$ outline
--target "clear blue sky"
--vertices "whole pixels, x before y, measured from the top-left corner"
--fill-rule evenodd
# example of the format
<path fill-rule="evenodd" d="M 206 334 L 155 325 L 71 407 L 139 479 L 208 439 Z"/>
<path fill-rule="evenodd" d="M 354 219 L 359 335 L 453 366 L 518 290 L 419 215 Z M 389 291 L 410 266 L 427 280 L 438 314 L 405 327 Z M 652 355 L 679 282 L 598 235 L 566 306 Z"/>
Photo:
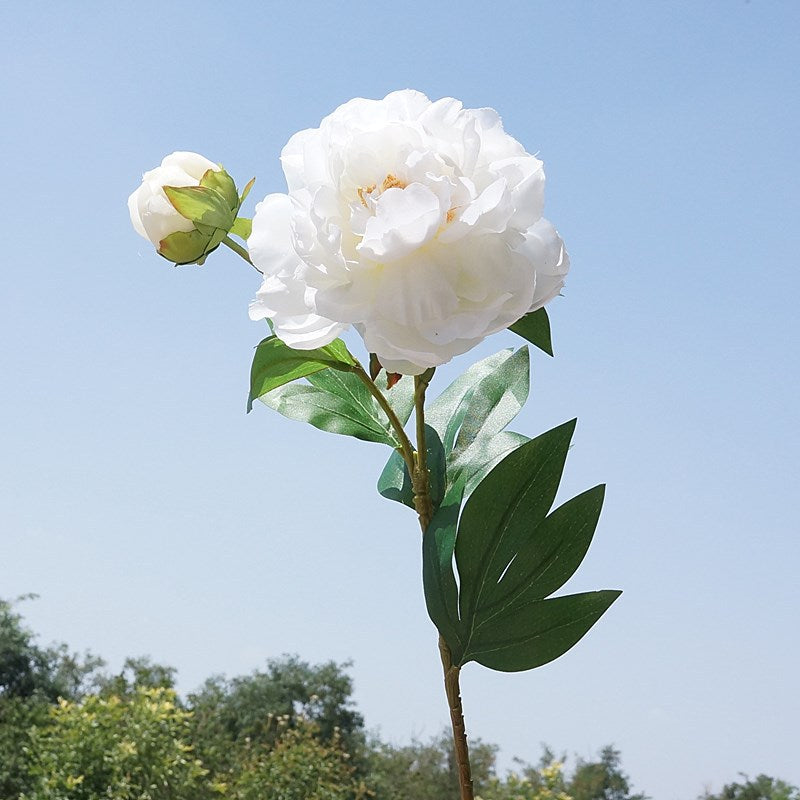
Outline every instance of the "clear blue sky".
<path fill-rule="evenodd" d="M 551 307 L 557 358 L 534 357 L 532 398 L 514 428 L 531 435 L 578 415 L 579 428 L 566 470 L 564 497 L 606 480 L 607 502 L 595 542 L 571 589 L 623 588 L 623 597 L 574 651 L 543 669 L 513 677 L 466 667 L 463 685 L 469 732 L 502 747 L 502 763 L 538 756 L 540 742 L 584 756 L 613 741 L 636 785 L 658 800 L 689 800 L 744 773 L 766 772 L 800 784 L 798 453 L 798 325 L 800 4 L 793 2 L 640 2 L 347 3 L 7 3 L 0 13 L 4 239 L 0 366 L 0 596 L 40 593 L 24 612 L 41 636 L 99 652 L 116 668 L 126 655 L 147 653 L 178 668 L 186 691 L 213 672 L 243 673 L 286 651 L 314 661 L 353 658 L 357 701 L 369 724 L 396 741 L 436 733 L 448 722 L 433 631 L 422 602 L 418 535 L 412 513 L 377 496 L 373 487 L 386 454 L 380 447 L 320 433 L 261 408 L 244 415 L 251 350 L 265 331 L 246 316 L 258 277 L 231 254 L 221 253 L 201 268 L 170 269 L 131 229 L 124 202 L 144 171 L 175 149 L 193 149 L 225 165 L 241 184 L 257 175 L 252 201 L 284 187 L 277 156 L 287 138 L 353 96 L 378 97 L 405 86 L 499 109 L 510 132 L 544 159 L 548 175 L 547 212 L 565 238 L 573 263 L 565 293 Z M 438 387 L 479 357 L 516 342 L 504 333 L 443 370 Z"/>

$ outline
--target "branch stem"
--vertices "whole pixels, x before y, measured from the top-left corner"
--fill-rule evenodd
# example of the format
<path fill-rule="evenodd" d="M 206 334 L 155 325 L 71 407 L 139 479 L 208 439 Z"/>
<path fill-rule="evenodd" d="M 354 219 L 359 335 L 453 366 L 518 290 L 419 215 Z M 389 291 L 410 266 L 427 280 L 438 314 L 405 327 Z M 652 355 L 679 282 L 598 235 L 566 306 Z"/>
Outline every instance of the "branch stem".
<path fill-rule="evenodd" d="M 252 266 L 257 269 L 250 258 L 247 249 L 238 244 L 236 241 L 227 236 L 221 242 L 236 253 Z"/>
<path fill-rule="evenodd" d="M 400 452 L 410 473 L 412 475 L 415 461 L 413 445 L 406 434 L 400 421 L 385 396 L 366 372 L 359 362 L 353 369 L 355 373 L 361 380 L 386 414 L 400 442 Z"/>

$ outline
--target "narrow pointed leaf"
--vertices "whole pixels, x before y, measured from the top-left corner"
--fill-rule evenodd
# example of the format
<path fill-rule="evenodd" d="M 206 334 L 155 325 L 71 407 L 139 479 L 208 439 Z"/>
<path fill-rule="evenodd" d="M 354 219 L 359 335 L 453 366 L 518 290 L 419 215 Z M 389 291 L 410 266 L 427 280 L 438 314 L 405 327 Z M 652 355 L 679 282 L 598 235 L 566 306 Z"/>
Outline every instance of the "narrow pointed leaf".
<path fill-rule="evenodd" d="M 621 593 L 616 590 L 604 590 L 535 601 L 517 608 L 514 612 L 475 630 L 465 646 L 461 663 L 473 660 L 492 669 L 509 672 L 529 670 L 547 663 L 566 653 L 583 637 Z"/>
<path fill-rule="evenodd" d="M 258 398 L 266 405 L 289 418 L 308 423 L 324 431 L 354 437 L 361 440 L 386 444 L 394 448 L 395 443 L 388 431 L 377 423 L 360 408 L 336 395 L 311 385 L 294 383 L 278 387 Z M 327 373 L 334 373 L 334 370 L 323 370 Z"/>
<path fill-rule="evenodd" d="M 252 409 L 253 402 L 266 393 L 282 385 L 330 367 L 347 370 L 351 368 L 355 362 L 342 341 L 338 339 L 323 347 L 311 350 L 297 350 L 289 347 L 274 335 L 263 340 L 257 347 L 251 369 L 250 391 L 248 401 L 248 412 Z"/>
<path fill-rule="evenodd" d="M 240 197 L 240 207 L 244 202 L 249 194 L 256 180 L 255 176 L 248 182 L 244 188 Z"/>
<path fill-rule="evenodd" d="M 385 412 L 380 407 L 360 378 L 352 372 L 333 370 L 324 370 L 308 376 L 308 381 L 313 385 L 339 398 L 349 405 L 355 415 L 373 430 L 383 432 L 383 441 L 393 447 L 399 447 L 400 443 Z"/>
<path fill-rule="evenodd" d="M 390 374 L 383 370 L 372 380 L 388 400 L 400 422 L 405 425 L 413 412 L 414 406 L 414 379 L 410 376 L 401 376 L 399 380 L 390 381 Z"/>
<path fill-rule="evenodd" d="M 527 442 L 504 458 L 475 489 L 466 503 L 460 524 L 456 552 L 457 567 L 461 578 L 460 610 L 462 619 L 473 620 L 483 592 L 498 582 L 506 565 L 510 562 L 526 535 L 544 519 L 551 507 L 557 491 L 575 424 L 573 420 Z"/>
<path fill-rule="evenodd" d="M 526 315 L 509 327 L 509 329 L 524 338 L 549 355 L 553 355 L 549 318 L 544 307 Z"/>
<path fill-rule="evenodd" d="M 431 619 L 447 643 L 453 655 L 454 662 L 458 663 L 463 655 L 463 647 L 459 632 L 458 609 L 458 590 L 453 569 L 453 553 L 463 486 L 451 490 L 444 499 L 423 536 L 423 584 L 427 610 Z"/>
<path fill-rule="evenodd" d="M 466 402 L 464 418 L 453 448 L 454 453 L 463 452 L 473 444 L 478 436 L 491 437 L 498 433 L 517 416 L 527 399 L 529 391 L 529 352 L 527 346 L 521 348 L 486 376 L 481 379 Z"/>
<path fill-rule="evenodd" d="M 482 607 L 476 616 L 479 622 L 528 602 L 545 598 L 563 586 L 575 572 L 585 557 L 597 526 L 603 502 L 605 486 L 599 485 L 571 499 L 556 509 L 528 534 L 506 569 L 501 560 L 497 567 L 504 569 L 500 581 L 489 586 L 482 596 Z"/>
<path fill-rule="evenodd" d="M 425 411 L 426 421 L 438 432 L 447 453 L 452 450 L 457 431 L 462 421 L 466 401 L 483 378 L 512 356 L 513 351 L 509 349 L 494 354 L 474 364 L 441 393 L 429 406 Z"/>
<path fill-rule="evenodd" d="M 469 496 L 486 475 L 506 456 L 528 441 L 529 437 L 510 431 L 503 431 L 491 437 L 479 437 L 466 452 L 455 457 L 450 461 L 448 478 L 451 482 L 462 479 L 466 482 L 465 489 L 465 497 Z"/>

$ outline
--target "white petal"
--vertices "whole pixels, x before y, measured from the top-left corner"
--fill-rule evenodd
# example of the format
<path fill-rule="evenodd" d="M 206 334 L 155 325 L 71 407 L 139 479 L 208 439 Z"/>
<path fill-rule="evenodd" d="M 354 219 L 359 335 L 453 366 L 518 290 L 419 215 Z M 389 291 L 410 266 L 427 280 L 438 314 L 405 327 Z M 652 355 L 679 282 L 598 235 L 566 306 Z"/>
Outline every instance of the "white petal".
<path fill-rule="evenodd" d="M 420 247 L 434 236 L 443 222 L 448 209 L 442 206 L 436 194 L 427 187 L 416 182 L 403 189 L 391 188 L 382 193 L 377 203 L 375 216 L 368 220 L 364 237 L 358 248 L 361 254 L 376 261 L 389 262 L 402 258 Z"/>
<path fill-rule="evenodd" d="M 524 241 L 517 250 L 534 265 L 536 272 L 536 290 L 529 310 L 535 310 L 543 306 L 559 294 L 570 266 L 569 257 L 562 241 L 553 225 L 547 219 L 541 219 L 525 233 Z"/>
<path fill-rule="evenodd" d="M 161 167 L 176 167 L 190 176 L 198 183 L 206 172 L 209 170 L 219 171 L 220 167 L 201 155 L 193 152 L 183 151 L 177 151 L 165 157 L 162 161 Z"/>

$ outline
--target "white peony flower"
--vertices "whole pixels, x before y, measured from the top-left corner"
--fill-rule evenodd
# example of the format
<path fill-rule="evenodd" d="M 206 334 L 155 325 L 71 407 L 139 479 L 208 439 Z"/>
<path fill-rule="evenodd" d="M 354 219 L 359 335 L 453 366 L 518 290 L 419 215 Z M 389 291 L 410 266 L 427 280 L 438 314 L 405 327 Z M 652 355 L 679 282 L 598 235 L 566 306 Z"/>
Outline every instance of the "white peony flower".
<path fill-rule="evenodd" d="M 159 167 L 144 173 L 141 186 L 128 197 L 128 205 L 131 221 L 136 232 L 149 241 L 158 248 L 161 241 L 171 234 L 179 231 L 188 232 L 194 230 L 194 222 L 180 215 L 170 202 L 163 190 L 164 186 L 184 187 L 191 186 L 198 186 L 204 174 L 209 170 L 219 171 L 220 167 L 199 154 L 179 151 L 166 156 Z"/>
<path fill-rule="evenodd" d="M 250 310 L 251 319 L 271 318 L 276 334 L 292 348 L 309 349 L 327 344 L 351 324 L 388 371 L 415 375 L 469 350 L 488 335 L 508 327 L 529 311 L 538 309 L 559 293 L 570 264 L 563 243 L 552 225 L 542 217 L 544 178 L 542 162 L 504 131 L 499 117 L 493 109 L 466 109 L 452 97 L 433 102 L 421 93 L 404 89 L 377 101 L 357 98 L 339 107 L 315 129 L 302 130 L 291 138 L 280 154 L 289 194 L 271 194 L 257 207 L 248 244 L 251 259 L 265 277 Z"/>

